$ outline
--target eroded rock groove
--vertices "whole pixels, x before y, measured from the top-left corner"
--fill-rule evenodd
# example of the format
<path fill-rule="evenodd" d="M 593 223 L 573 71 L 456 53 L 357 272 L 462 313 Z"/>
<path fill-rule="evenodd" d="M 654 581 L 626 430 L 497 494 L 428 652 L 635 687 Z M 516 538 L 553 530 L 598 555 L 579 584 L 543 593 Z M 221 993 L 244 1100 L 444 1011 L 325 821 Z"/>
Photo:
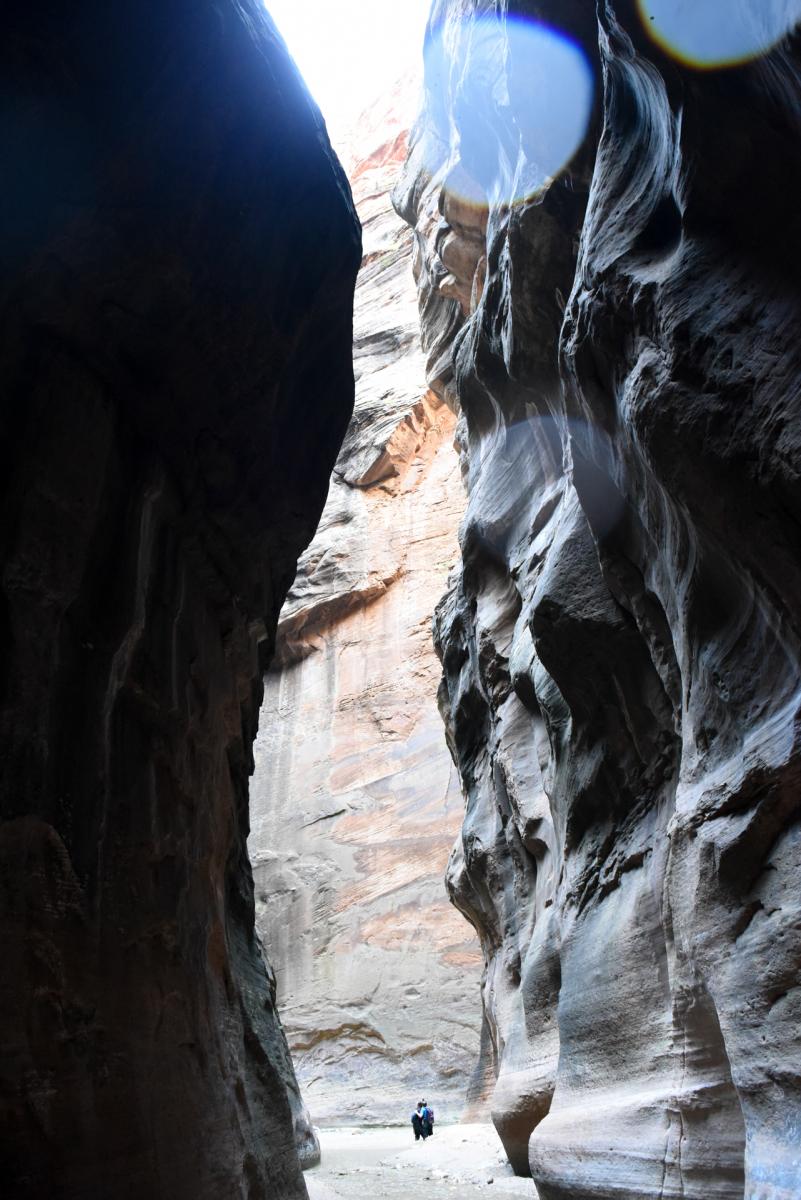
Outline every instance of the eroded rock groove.
<path fill-rule="evenodd" d="M 680 65 L 648 37 L 635 3 L 497 5 L 498 52 L 489 61 L 478 54 L 489 7 L 445 2 L 433 6 L 428 42 L 426 103 L 395 203 L 415 230 L 421 320 L 431 385 L 459 408 L 458 438 L 468 493 L 460 574 L 438 608 L 436 637 L 444 671 L 439 700 L 466 797 L 465 820 L 448 871 L 450 894 L 481 935 L 485 955 L 484 1012 L 499 1066 L 493 1116 L 517 1170 L 532 1172 L 543 1200 L 597 1197 L 794 1197 L 801 1189 L 795 1134 L 799 1102 L 798 741 L 799 653 L 798 292 L 786 269 L 799 253 L 799 225 L 789 211 L 798 169 L 798 42 L 790 40 L 742 67 L 702 72 Z M 533 111 L 515 101 L 523 85 L 509 28 L 513 15 L 546 21 L 569 35 L 592 63 L 597 95 L 586 140 L 564 172 L 530 200 L 512 202 L 516 184 L 537 155 Z M 465 178 L 486 205 L 464 204 Z"/>

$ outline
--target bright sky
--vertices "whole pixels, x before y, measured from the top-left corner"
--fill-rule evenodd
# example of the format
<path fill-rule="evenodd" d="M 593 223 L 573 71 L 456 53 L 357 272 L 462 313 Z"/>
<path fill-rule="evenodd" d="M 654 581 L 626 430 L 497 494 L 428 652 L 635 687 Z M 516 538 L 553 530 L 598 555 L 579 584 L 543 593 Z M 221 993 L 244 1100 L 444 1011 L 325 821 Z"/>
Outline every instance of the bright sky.
<path fill-rule="evenodd" d="M 346 0 L 266 0 L 266 6 L 283 36 L 327 122 L 333 141 L 375 100 L 408 70 L 418 67 L 422 73 L 422 43 L 431 0 Z"/>

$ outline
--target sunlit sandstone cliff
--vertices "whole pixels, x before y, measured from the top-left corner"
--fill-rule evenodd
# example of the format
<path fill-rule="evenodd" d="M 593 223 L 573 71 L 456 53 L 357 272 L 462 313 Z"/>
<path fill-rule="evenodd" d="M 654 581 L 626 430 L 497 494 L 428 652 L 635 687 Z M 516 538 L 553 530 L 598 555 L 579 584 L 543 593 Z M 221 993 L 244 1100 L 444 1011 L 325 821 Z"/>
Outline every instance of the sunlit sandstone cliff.
<path fill-rule="evenodd" d="M 326 485 L 352 408 L 351 311 L 360 236 L 347 185 L 321 123 L 262 5 L 253 0 L 171 0 L 155 5 L 122 0 L 113 4 L 5 4 L 2 25 L 2 275 L 0 279 L 0 558 L 0 1193 L 11 1200 L 301 1200 L 306 1194 L 294 1142 L 312 1144 L 254 929 L 253 888 L 245 847 L 251 746 L 280 606 L 324 504 Z"/>
<path fill-rule="evenodd" d="M 257 924 L 276 970 L 280 1007 L 301 1084 L 315 1121 L 405 1121 L 414 1102 L 427 1092 L 442 1118 L 458 1116 L 481 1089 L 476 1075 L 480 1028 L 480 951 L 472 931 L 449 903 L 441 880 L 463 808 L 459 778 L 450 761 L 435 700 L 440 669 L 431 642 L 432 614 L 458 553 L 456 533 L 464 503 L 451 411 L 426 387 L 411 266 L 411 233 L 392 210 L 389 194 L 405 156 L 409 116 L 418 97 L 405 80 L 355 128 L 349 167 L 364 231 L 364 258 L 355 300 L 356 410 L 334 472 L 320 530 L 304 556 L 279 624 L 276 666 L 267 674 L 253 786 L 250 848 L 257 894 Z"/>
<path fill-rule="evenodd" d="M 799 52 L 792 41 L 744 67 L 700 73 L 671 59 L 648 37 L 633 2 L 546 0 L 497 6 L 560 26 L 585 48 L 597 97 L 584 144 L 565 171 L 533 198 L 512 204 L 516 184 L 535 164 L 541 129 L 503 19 L 489 35 L 476 18 L 495 5 L 439 0 L 433 6 L 424 113 L 395 203 L 416 231 L 416 266 L 430 386 L 459 406 L 459 440 L 469 499 L 461 536 L 462 565 L 437 612 L 437 643 L 443 665 L 441 704 L 468 805 L 447 874 L 452 895 L 481 936 L 487 966 L 483 1007 L 500 1066 L 492 1112 L 514 1164 L 534 1175 L 542 1200 L 671 1197 L 789 1200 L 800 1196 L 801 936 L 798 716 L 801 591 L 799 452 L 801 377 L 798 196 L 801 171 Z M 483 210 L 460 202 L 466 178 L 488 201 Z"/>

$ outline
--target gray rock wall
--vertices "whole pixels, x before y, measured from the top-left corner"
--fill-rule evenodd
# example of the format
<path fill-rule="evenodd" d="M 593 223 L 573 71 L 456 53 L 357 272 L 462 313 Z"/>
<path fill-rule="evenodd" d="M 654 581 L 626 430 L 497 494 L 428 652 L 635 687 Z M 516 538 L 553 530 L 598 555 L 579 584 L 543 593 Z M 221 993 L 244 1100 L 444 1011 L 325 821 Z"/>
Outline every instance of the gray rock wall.
<path fill-rule="evenodd" d="M 492 56 L 481 55 L 478 16 L 492 6 L 441 1 L 431 11 L 425 107 L 395 204 L 416 230 L 421 321 L 430 381 L 460 409 L 459 437 L 469 500 L 461 537 L 463 569 L 438 609 L 437 643 L 444 667 L 439 701 L 466 795 L 465 821 L 447 872 L 451 895 L 481 935 L 485 958 L 484 1013 L 499 1066 L 492 1113 L 514 1165 L 533 1174 L 542 1200 L 629 1197 L 795 1198 L 801 1191 L 798 1139 L 801 1072 L 799 870 L 799 394 L 798 293 L 799 57 L 793 40 L 742 66 L 701 72 L 681 63 L 649 39 L 637 4 L 619 0 L 591 4 L 523 3 L 500 7 L 559 26 L 586 50 L 597 97 L 584 142 L 566 169 L 536 195 L 514 203 L 516 183 L 534 164 L 542 115 L 527 99 L 513 42 L 501 26 Z M 464 204 L 465 176 L 485 207 Z"/>
<path fill-rule="evenodd" d="M 351 312 L 360 235 L 346 184 L 320 120 L 261 4 L 168 2 L 156 5 L 6 5 L 2 39 L 4 172 L 0 358 L 0 558 L 0 959 L 0 1176 L 8 1198 L 107 1200 L 305 1197 L 294 1140 L 309 1150 L 312 1142 L 254 930 L 253 888 L 247 854 L 248 782 L 265 665 L 297 556 L 311 538 L 352 404 Z"/>

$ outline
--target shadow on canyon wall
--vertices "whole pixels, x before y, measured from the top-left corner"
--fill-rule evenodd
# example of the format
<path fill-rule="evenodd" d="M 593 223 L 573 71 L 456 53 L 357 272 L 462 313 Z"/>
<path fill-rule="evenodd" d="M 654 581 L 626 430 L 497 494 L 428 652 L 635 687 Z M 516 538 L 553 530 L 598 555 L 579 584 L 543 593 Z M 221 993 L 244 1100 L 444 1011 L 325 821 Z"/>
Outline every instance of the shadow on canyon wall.
<path fill-rule="evenodd" d="M 295 1141 L 312 1157 L 314 1149 L 254 928 L 253 888 L 247 854 L 248 784 L 262 685 L 282 601 L 322 510 L 329 476 L 353 406 L 350 320 L 361 237 L 348 186 L 314 107 L 266 12 L 257 1 L 122 3 L 7 4 L 2 16 L 3 148 L 2 404 L 0 419 L 3 585 L 0 606 L 0 945 L 1 949 L 0 1174 L 4 1196 L 71 1200 L 306 1196 Z"/>

